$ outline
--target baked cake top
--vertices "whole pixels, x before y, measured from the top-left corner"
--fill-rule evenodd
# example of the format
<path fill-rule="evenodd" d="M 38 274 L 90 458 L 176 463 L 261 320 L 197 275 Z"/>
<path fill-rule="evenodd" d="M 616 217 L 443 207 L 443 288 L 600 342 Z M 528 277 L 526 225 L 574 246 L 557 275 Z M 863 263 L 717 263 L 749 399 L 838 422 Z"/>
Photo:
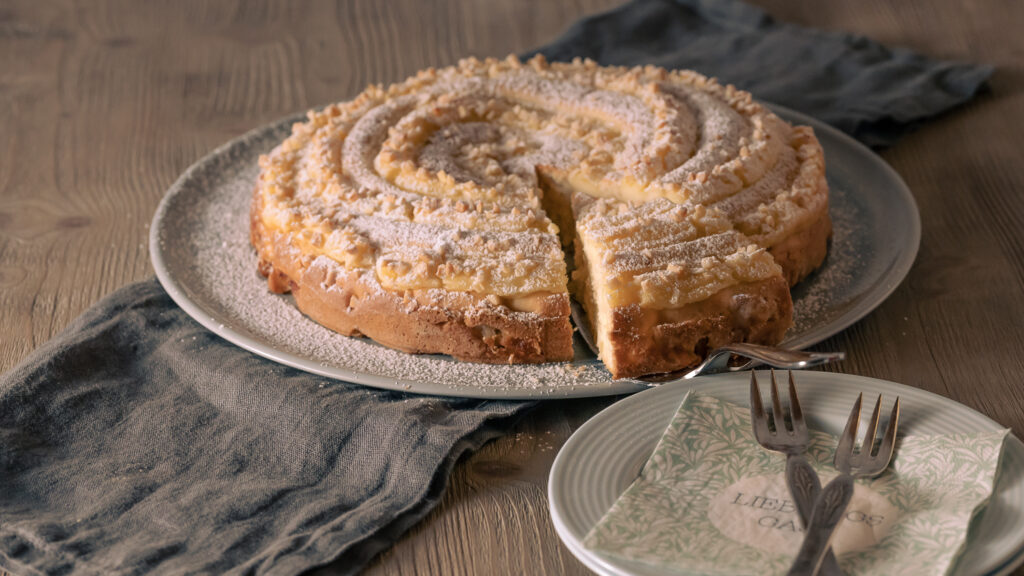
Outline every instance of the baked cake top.
<path fill-rule="evenodd" d="M 826 201 L 822 152 L 810 129 L 790 126 L 742 91 L 690 71 L 668 71 L 655 67 L 602 67 L 590 61 L 548 64 L 541 56 L 524 63 L 512 57 L 502 61 L 467 59 L 453 67 L 427 70 L 392 87 L 371 86 L 353 100 L 312 112 L 275 151 L 262 158 L 258 193 L 262 201 L 262 223 L 268 230 L 289 235 L 292 244 L 311 259 L 324 256 L 351 270 L 372 271 L 382 288 L 395 291 L 440 288 L 495 296 L 512 309 L 528 309 L 531 296 L 566 292 L 566 267 L 541 180 L 547 177 L 572 193 L 580 240 L 598 247 L 618 302 L 665 308 L 699 300 L 728 285 L 779 275 L 778 266 L 763 248 L 804 225 Z"/>

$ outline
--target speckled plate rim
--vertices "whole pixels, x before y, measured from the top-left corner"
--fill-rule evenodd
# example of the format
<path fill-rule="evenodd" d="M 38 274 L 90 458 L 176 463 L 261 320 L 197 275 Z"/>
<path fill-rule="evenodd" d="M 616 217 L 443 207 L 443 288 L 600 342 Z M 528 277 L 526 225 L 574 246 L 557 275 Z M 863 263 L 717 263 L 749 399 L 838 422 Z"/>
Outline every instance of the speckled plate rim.
<path fill-rule="evenodd" d="M 316 360 L 282 350 L 263 340 L 232 328 L 231 318 L 221 317 L 202 301 L 194 300 L 173 272 L 161 241 L 168 212 L 175 208 L 175 198 L 198 179 L 206 176 L 230 156 L 250 156 L 253 162 L 262 150 L 252 150 L 253 143 L 265 139 L 268 133 L 277 132 L 304 118 L 305 114 L 297 114 L 252 130 L 220 146 L 190 166 L 169 189 L 158 206 L 150 227 L 149 249 L 156 276 L 170 296 L 184 311 L 205 327 L 233 344 L 270 360 L 314 374 L 368 386 L 420 394 L 496 399 L 525 399 L 589 397 L 632 393 L 649 388 L 647 384 L 630 380 L 610 381 L 603 385 L 553 386 L 534 388 L 497 388 L 396 378 L 323 364 Z M 826 150 L 826 157 L 838 155 L 859 164 L 857 172 L 862 178 L 874 178 L 879 184 L 866 188 L 885 196 L 874 201 L 887 203 L 886 216 L 900 225 L 890 228 L 896 235 L 892 244 L 898 253 L 872 285 L 847 304 L 842 312 L 830 321 L 789 337 L 782 344 L 792 348 L 805 348 L 836 334 L 867 315 L 889 296 L 906 276 L 917 254 L 921 232 L 920 216 L 912 194 L 898 174 L 883 160 L 862 144 L 838 130 L 806 115 L 779 106 L 771 105 L 776 112 L 789 121 L 812 126 Z"/>
<path fill-rule="evenodd" d="M 883 180 L 885 185 L 876 187 L 888 203 L 888 215 L 894 223 L 902 224 L 903 228 L 894 228 L 899 235 L 895 244 L 900 252 L 869 290 L 861 294 L 855 303 L 850 304 L 842 314 L 830 322 L 786 338 L 782 345 L 790 348 L 801 349 L 822 341 L 840 332 L 864 317 L 876 308 L 892 294 L 907 275 L 915 260 L 919 249 L 921 237 L 921 221 L 915 198 L 899 174 L 884 160 L 863 144 L 845 133 L 808 115 L 778 105 L 768 104 L 774 111 L 789 122 L 811 126 L 821 142 L 826 154 L 826 171 L 828 171 L 828 159 L 831 140 L 840 145 L 858 161 L 863 162 L 865 171 L 860 177 L 866 178 L 869 170 L 874 172 L 874 177 Z"/>
<path fill-rule="evenodd" d="M 747 407 L 749 399 L 749 377 L 745 372 L 695 378 L 646 391 L 616 402 L 585 422 L 564 444 L 554 460 L 548 479 L 549 510 L 557 533 L 572 554 L 593 571 L 604 576 L 679 576 L 687 574 L 597 553 L 583 547 L 582 539 L 638 475 L 688 391 L 698 391 Z M 838 373 L 811 371 L 797 375 L 802 407 L 811 427 L 838 435 L 842 431 L 849 408 L 861 391 L 868 397 L 879 393 L 891 401 L 897 395 L 901 400 L 901 435 L 996 431 L 1006 428 L 984 415 L 950 399 L 914 387 L 878 379 Z M 1024 525 L 1024 443 L 1011 434 L 1007 439 L 993 495 L 987 507 L 972 521 L 968 542 L 951 576 L 994 576 L 1008 574 L 1024 562 L 1024 530 L 1014 535 L 1005 528 Z M 994 534 L 1008 536 L 1003 541 L 990 536 Z"/>

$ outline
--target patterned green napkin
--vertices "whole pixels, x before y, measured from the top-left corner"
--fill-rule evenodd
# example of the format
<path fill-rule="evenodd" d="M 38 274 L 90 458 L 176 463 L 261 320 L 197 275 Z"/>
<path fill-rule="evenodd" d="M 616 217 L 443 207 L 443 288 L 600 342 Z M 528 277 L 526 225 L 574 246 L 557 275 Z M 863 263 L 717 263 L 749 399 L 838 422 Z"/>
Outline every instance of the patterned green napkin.
<path fill-rule="evenodd" d="M 753 575 L 784 574 L 799 547 L 803 532 L 784 482 L 785 456 L 762 449 L 753 438 L 748 409 L 704 394 L 689 393 L 639 476 L 586 537 L 583 545 L 594 551 L 662 566 L 684 574 L 721 575 Z M 969 522 L 991 495 L 1004 439 L 1009 430 L 988 433 L 909 437 L 900 438 L 891 468 L 878 478 L 858 481 L 853 499 L 832 543 L 842 569 L 847 575 L 946 574 L 965 544 Z M 825 483 L 837 474 L 830 464 L 837 439 L 829 434 L 812 431 L 808 457 Z"/>

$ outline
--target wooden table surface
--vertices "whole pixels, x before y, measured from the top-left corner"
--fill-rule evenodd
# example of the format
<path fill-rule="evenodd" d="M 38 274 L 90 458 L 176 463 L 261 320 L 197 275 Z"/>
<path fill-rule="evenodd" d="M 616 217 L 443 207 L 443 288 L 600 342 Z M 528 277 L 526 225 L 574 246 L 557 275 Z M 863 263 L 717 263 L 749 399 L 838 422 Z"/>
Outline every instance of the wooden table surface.
<path fill-rule="evenodd" d="M 369 83 L 398 81 L 424 67 L 445 65 L 467 55 L 502 56 L 547 43 L 579 16 L 609 8 L 618 0 L 478 0 L 295 2 L 250 1 L 137 3 L 6 0 L 0 8 L 0 370 L 7 370 L 106 293 L 153 274 L 147 249 L 148 224 L 163 193 L 184 169 L 218 145 L 250 129 L 311 106 L 348 98 Z M 881 155 L 905 178 L 920 207 L 924 232 L 916 264 L 894 294 L 869 316 L 819 347 L 846 350 L 850 357 L 836 370 L 909 384 L 949 397 L 985 414 L 1024 438 L 1024 201 L 1024 163 L 1021 151 L 1024 132 L 1024 3 L 943 0 L 842 2 L 759 0 L 777 18 L 827 29 L 850 31 L 935 56 L 996 65 L 990 91 L 968 106 L 926 124 Z M 369 566 L 371 574 L 588 574 L 560 542 L 547 515 L 546 478 L 556 452 L 572 430 L 613 399 L 549 402 L 509 433 L 456 466 L 444 503 Z"/>

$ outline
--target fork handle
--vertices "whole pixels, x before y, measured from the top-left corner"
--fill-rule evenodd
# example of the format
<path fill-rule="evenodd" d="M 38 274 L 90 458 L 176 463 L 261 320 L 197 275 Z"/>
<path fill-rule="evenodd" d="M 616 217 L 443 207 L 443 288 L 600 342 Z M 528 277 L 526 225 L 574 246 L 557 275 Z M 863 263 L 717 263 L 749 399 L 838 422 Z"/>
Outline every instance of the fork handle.
<path fill-rule="evenodd" d="M 815 499 L 821 490 L 821 484 L 817 474 L 803 455 L 792 454 L 787 456 L 786 471 L 786 481 L 802 524 L 806 528 L 809 524 Z"/>
<path fill-rule="evenodd" d="M 853 477 L 848 474 L 841 474 L 823 488 L 815 502 L 805 537 L 797 556 L 788 573 L 789 576 L 812 576 L 817 573 L 825 555 L 829 548 L 829 544 L 837 525 L 842 518 L 852 497 L 854 486 Z"/>
<path fill-rule="evenodd" d="M 805 529 L 809 526 L 815 500 L 821 492 L 821 485 L 817 473 L 802 454 L 787 454 L 786 477 L 787 485 L 802 524 Z M 818 575 L 823 576 L 843 576 L 832 550 L 828 549 L 822 561 Z"/>

